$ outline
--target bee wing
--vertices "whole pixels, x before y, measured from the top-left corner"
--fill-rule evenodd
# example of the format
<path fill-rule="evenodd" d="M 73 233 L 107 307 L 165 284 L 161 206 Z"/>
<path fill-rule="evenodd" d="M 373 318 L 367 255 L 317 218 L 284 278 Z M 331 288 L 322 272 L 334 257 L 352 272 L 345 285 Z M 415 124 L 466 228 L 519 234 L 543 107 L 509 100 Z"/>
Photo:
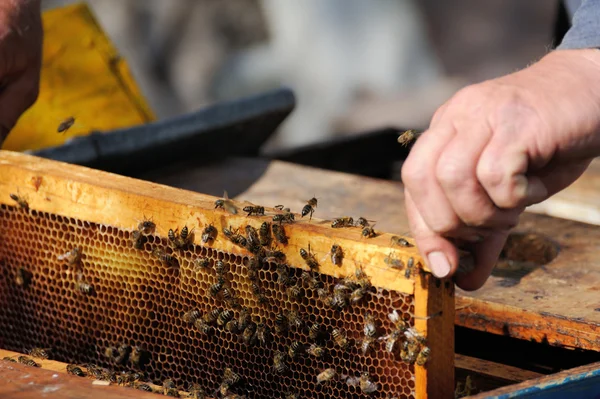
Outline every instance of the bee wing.
<path fill-rule="evenodd" d="M 234 203 L 230 200 L 226 200 L 223 205 L 223 206 L 226 210 L 228 212 L 234 215 L 235 215 L 238 213 L 238 209 Z"/>

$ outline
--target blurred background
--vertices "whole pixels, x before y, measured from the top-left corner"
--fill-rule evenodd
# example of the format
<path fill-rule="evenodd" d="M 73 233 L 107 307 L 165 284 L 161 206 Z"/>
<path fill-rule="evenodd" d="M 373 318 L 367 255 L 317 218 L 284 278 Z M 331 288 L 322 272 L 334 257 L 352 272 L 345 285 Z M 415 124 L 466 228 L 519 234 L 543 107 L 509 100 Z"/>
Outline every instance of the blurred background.
<path fill-rule="evenodd" d="M 216 101 L 235 98 L 283 85 L 293 88 L 299 102 L 294 114 L 286 120 L 281 130 L 268 144 L 268 149 L 291 147 L 328 139 L 333 136 L 387 127 L 421 128 L 426 127 L 435 109 L 461 87 L 520 69 L 544 55 L 549 50 L 558 2 L 543 0 L 491 0 L 483 2 L 474 0 L 435 1 L 431 0 L 182 0 L 88 0 L 103 28 L 128 62 L 145 95 L 159 118 L 182 114 Z M 47 9 L 71 3 L 67 0 L 42 0 L 43 8 Z"/>

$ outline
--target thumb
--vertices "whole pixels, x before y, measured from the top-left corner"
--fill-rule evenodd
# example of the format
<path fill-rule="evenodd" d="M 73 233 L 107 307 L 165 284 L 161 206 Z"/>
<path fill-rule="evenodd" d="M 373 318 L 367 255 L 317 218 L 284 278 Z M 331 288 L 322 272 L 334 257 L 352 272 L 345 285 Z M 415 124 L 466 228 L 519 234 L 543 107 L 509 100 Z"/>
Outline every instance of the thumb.
<path fill-rule="evenodd" d="M 431 230 L 424 221 L 412 199 L 409 192 L 405 188 L 405 204 L 410 227 L 419 250 L 426 262 L 429 268 L 436 277 L 441 278 L 449 277 L 454 274 L 458 266 L 459 257 L 457 249 L 451 241 L 439 235 Z"/>

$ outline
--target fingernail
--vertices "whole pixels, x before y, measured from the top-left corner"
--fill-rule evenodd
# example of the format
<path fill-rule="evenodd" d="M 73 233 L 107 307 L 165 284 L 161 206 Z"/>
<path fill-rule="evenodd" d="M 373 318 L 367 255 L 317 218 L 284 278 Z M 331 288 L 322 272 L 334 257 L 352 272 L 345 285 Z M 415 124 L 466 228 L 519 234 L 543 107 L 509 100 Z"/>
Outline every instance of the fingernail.
<path fill-rule="evenodd" d="M 436 251 L 429 254 L 428 257 L 428 262 L 432 272 L 435 276 L 439 278 L 443 278 L 447 276 L 450 272 L 450 265 L 447 258 L 444 253 Z"/>

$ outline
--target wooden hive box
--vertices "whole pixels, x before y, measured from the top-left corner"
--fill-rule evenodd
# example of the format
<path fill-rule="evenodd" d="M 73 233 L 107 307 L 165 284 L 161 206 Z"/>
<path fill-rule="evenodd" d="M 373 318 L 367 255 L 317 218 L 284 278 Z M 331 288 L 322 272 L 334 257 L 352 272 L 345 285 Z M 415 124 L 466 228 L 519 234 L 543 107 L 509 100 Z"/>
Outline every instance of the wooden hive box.
<path fill-rule="evenodd" d="M 302 397 L 367 397 L 363 390 L 377 388 L 371 397 L 426 398 L 454 397 L 454 285 L 437 279 L 421 267 L 423 263 L 415 247 L 391 246 L 389 233 L 369 239 L 361 238 L 361 228 L 332 229 L 329 222 L 296 216 L 296 222 L 283 224 L 288 243 L 275 246 L 285 254 L 285 261 L 266 260 L 256 266 L 254 254 L 226 237 L 223 228 L 244 234 L 247 224 L 257 229 L 282 212 L 268 207 L 264 216 L 248 216 L 240 209 L 248 204 L 236 203 L 238 214 L 215 208 L 216 198 L 76 166 L 5 151 L 0 153 L 0 299 L 0 348 L 21 353 L 34 347 L 52 348 L 52 359 L 65 363 L 94 364 L 120 371 L 144 370 L 147 380 L 158 384 L 170 377 L 182 390 L 196 383 L 212 396 L 219 388 L 225 368 L 230 368 L 242 378 L 230 391 L 250 397 L 281 397 L 289 392 L 302 392 Z M 237 321 L 246 310 L 254 327 L 271 331 L 263 343 L 250 327 L 238 332 L 233 322 L 220 324 L 204 318 L 217 308 L 226 323 L 228 312 Z M 104 355 L 107 347 L 139 347 L 142 355 L 141 365 L 127 354 L 119 364 Z M 192 243 L 184 249 L 171 249 L 168 237 L 170 229 L 181 231 L 185 225 L 191 230 Z M 372 314 L 377 324 L 372 343 L 363 354 L 365 318 Z M 144 220 L 150 220 L 157 226 L 135 245 L 134 233 Z M 338 290 L 343 299 L 358 289 L 365 290 L 355 303 L 331 302 Z M 343 249 L 342 265 L 334 265 L 329 254 L 334 243 Z M 308 248 L 319 266 L 312 272 L 299 252 Z M 317 383 L 317 375 L 327 369 L 334 369 L 338 376 L 329 382 Z M 214 240 L 202 241 L 202 234 L 208 225 L 218 228 Z M 425 346 L 431 351 L 424 366 L 414 362 Z M 307 353 L 312 344 L 325 348 L 322 358 Z M 273 364 L 276 354 L 281 351 L 285 369 L 277 370 Z M 388 316 L 396 310 L 403 322 L 394 324 Z M 348 339 L 347 347 L 334 337 L 336 330 Z M 294 342 L 301 344 L 297 357 L 288 351 Z M 386 350 L 393 332 L 399 330 L 397 342 Z M 399 269 L 388 266 L 390 257 L 403 263 Z M 405 266 L 411 258 L 416 267 L 408 274 Z M 314 323 L 321 325 L 316 338 L 310 332 Z M 354 274 L 361 269 L 372 286 Z M 80 257 L 72 256 L 75 248 L 80 249 Z M 411 357 L 406 346 L 416 354 Z"/>

